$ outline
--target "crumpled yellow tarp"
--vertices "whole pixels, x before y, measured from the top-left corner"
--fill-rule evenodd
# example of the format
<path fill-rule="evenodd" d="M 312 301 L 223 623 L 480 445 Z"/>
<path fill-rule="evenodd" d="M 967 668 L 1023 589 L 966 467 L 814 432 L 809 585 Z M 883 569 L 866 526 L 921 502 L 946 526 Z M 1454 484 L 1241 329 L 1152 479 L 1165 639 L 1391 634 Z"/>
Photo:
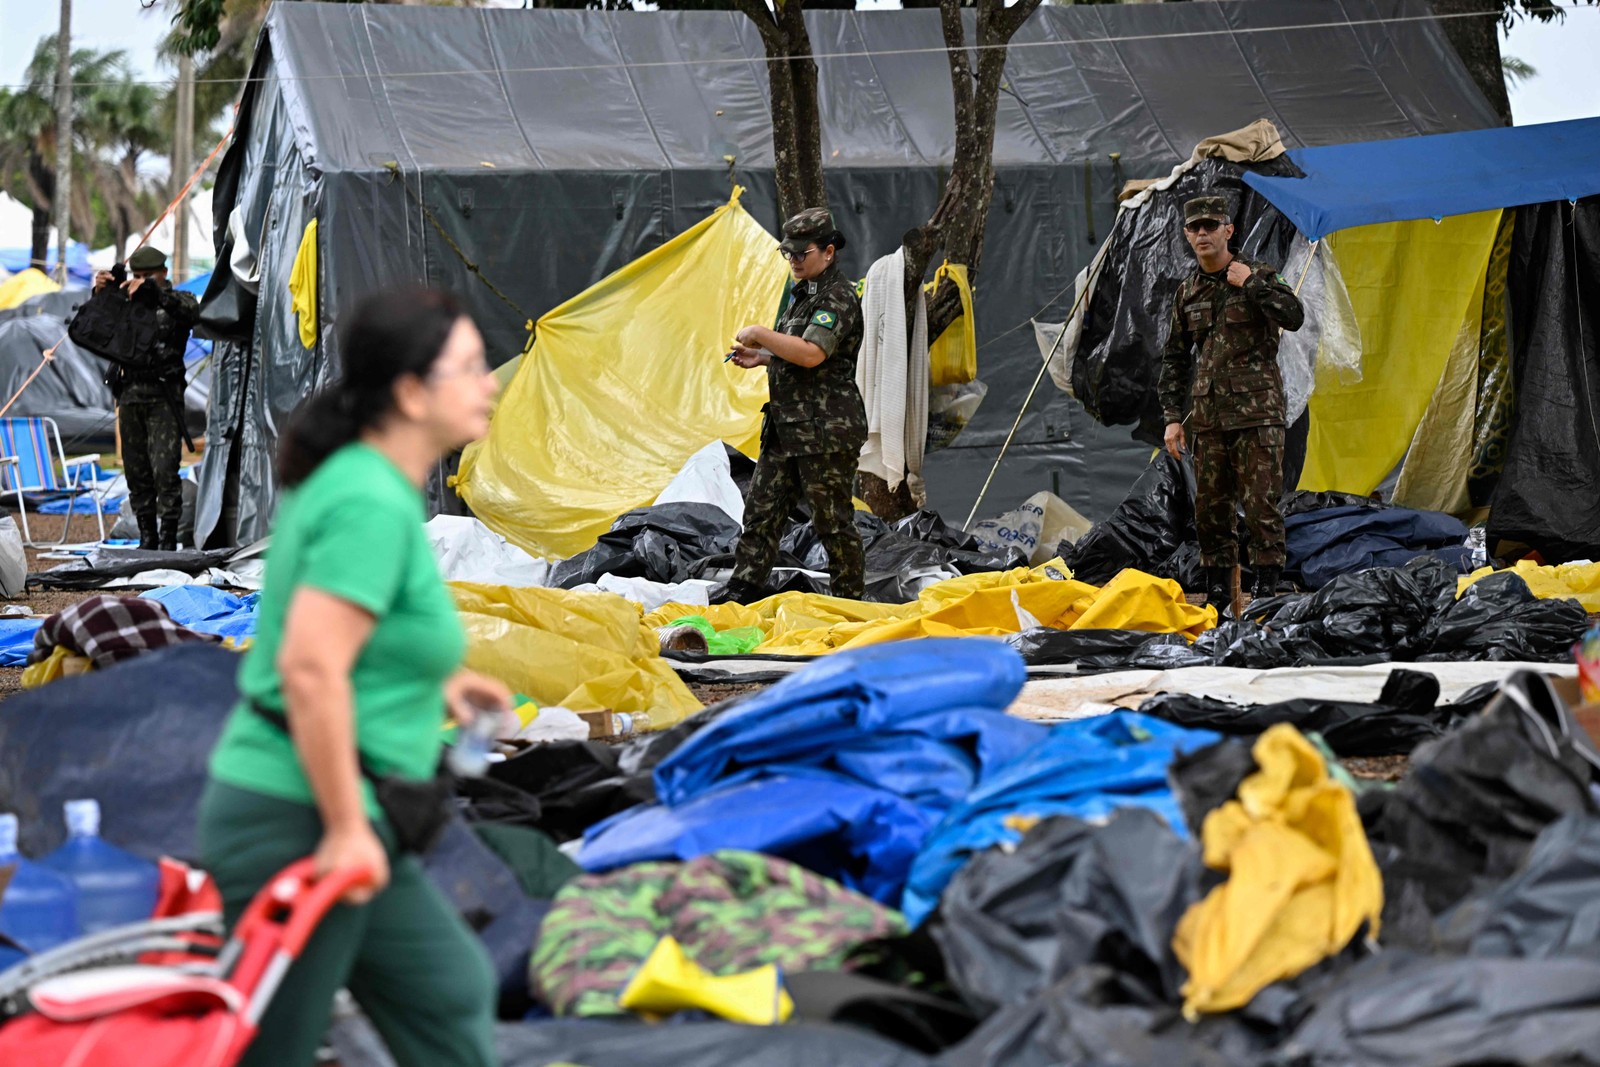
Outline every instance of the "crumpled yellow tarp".
<path fill-rule="evenodd" d="M 44 273 L 35 267 L 21 271 L 0 283 L 0 310 L 16 307 L 35 296 L 59 291 L 61 287 Z"/>
<path fill-rule="evenodd" d="M 1539 598 L 1574 598 L 1590 613 L 1600 612 L 1600 563 L 1541 566 L 1527 559 L 1514 564 L 1510 570 L 1523 578 L 1532 593 Z M 1484 567 L 1458 580 L 1458 596 L 1465 593 L 1474 583 L 1496 572 L 1492 567 Z"/>
<path fill-rule="evenodd" d="M 794 1001 L 783 985 L 779 970 L 773 963 L 728 976 L 718 976 L 695 963 L 673 936 L 662 937 L 620 996 L 619 1005 L 648 1017 L 661 1017 L 687 1010 L 703 1010 L 731 1021 L 748 1025 L 776 1025 L 787 1021 L 794 1013 Z"/>
<path fill-rule="evenodd" d="M 317 290 L 318 270 L 318 222 L 314 217 L 306 226 L 286 285 L 292 297 L 291 309 L 298 318 L 298 333 L 302 346 L 308 349 L 315 347 L 319 333 L 319 324 Z"/>
<path fill-rule="evenodd" d="M 19 681 L 23 689 L 37 688 L 63 678 L 85 673 L 93 669 L 91 660 L 75 653 L 65 646 L 57 645 L 48 657 L 26 667 Z"/>
<path fill-rule="evenodd" d="M 608 710 L 648 714 L 652 730 L 672 725 L 703 707 L 660 655 L 658 635 L 641 623 L 638 606 L 614 594 L 539 588 L 515 588 L 457 583 L 451 586 L 469 644 L 466 666 L 498 679 L 544 706 L 561 706 L 573 711 Z"/>
<path fill-rule="evenodd" d="M 1178 958 L 1190 972 L 1183 990 L 1186 1014 L 1227 1011 L 1244 1006 L 1267 984 L 1297 975 L 1345 947 L 1367 923 L 1369 936 L 1377 936 L 1383 901 L 1383 885 L 1350 791 L 1330 779 L 1324 758 L 1292 725 L 1280 724 L 1263 733 L 1252 750 L 1259 769 L 1241 784 L 1236 797 L 1208 815 L 1203 826 L 1204 861 L 1211 868 L 1229 872 L 1229 880 L 1189 909 L 1179 923 L 1172 943 Z"/>
<path fill-rule="evenodd" d="M 776 253 L 776 240 L 739 206 L 737 194 L 703 221 L 538 319 L 534 344 L 496 408 L 487 439 L 466 449 L 457 482 L 462 497 L 490 528 L 534 555 L 568 557 L 591 547 L 620 514 L 652 502 L 693 454 L 719 438 L 753 457 L 759 444 L 760 411 L 766 400 L 766 374 L 743 370 L 723 359 L 740 327 L 773 322 L 789 271 Z"/>
<path fill-rule="evenodd" d="M 1197 635 L 1216 624 L 1215 608 L 1189 606 L 1178 583 L 1129 569 L 1102 588 L 1070 579 L 1070 570 L 1058 559 L 1037 567 L 964 575 L 925 588 L 916 602 L 899 605 L 872 604 L 813 594 L 785 593 L 748 605 L 716 605 L 708 608 L 671 604 L 645 616 L 646 627 L 663 626 L 686 614 L 701 614 L 719 630 L 755 626 L 768 636 L 757 651 L 768 654 L 819 655 L 842 649 L 920 637 L 1007 635 L 1037 625 L 1063 629 L 1114 628 Z"/>

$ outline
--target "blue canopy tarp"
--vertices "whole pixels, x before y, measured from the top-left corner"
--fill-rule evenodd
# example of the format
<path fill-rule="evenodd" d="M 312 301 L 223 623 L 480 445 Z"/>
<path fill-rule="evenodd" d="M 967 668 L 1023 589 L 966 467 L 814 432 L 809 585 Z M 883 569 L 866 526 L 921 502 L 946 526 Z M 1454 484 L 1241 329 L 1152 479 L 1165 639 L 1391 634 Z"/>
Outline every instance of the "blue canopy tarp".
<path fill-rule="evenodd" d="M 1291 150 L 1288 156 L 1307 175 L 1302 178 L 1272 177 L 1246 172 L 1243 178 L 1289 218 L 1307 239 L 1318 239 L 1339 230 L 1376 223 L 1444 217 L 1560 200 L 1574 201 L 1600 192 L 1600 117 L 1526 126 L 1497 128 Z"/>
<path fill-rule="evenodd" d="M 67 273 L 69 282 L 86 287 L 92 283 L 94 272 L 88 261 L 89 251 L 88 246 L 80 242 L 73 242 L 68 244 L 67 257 Z M 9 273 L 19 273 L 32 267 L 32 253 L 30 248 L 0 248 L 0 267 Z M 57 260 L 57 249 L 53 242 L 48 251 L 46 273 L 54 277 Z"/>

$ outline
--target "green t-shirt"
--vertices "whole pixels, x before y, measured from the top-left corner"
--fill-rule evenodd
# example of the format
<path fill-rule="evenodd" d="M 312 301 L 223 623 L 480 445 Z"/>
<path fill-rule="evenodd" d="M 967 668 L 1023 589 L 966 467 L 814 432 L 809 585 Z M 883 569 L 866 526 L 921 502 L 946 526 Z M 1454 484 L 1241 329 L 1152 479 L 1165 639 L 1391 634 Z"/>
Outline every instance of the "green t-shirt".
<path fill-rule="evenodd" d="M 351 671 L 359 749 L 379 772 L 424 780 L 436 772 L 445 710 L 441 684 L 459 667 L 465 653 L 465 639 L 452 598 L 441 578 L 423 527 L 425 506 L 418 490 L 379 452 L 359 442 L 345 447 L 323 462 L 310 478 L 285 497 L 274 528 L 254 644 L 242 663 L 238 682 L 242 698 L 282 711 L 282 687 L 277 665 L 286 613 L 297 590 L 312 587 L 358 606 L 375 616 L 376 626 Z M 311 790 L 290 739 L 243 704 L 233 712 L 210 762 L 211 775 L 219 782 L 286 799 L 312 804 Z M 369 815 L 379 814 L 368 783 L 362 783 Z"/>

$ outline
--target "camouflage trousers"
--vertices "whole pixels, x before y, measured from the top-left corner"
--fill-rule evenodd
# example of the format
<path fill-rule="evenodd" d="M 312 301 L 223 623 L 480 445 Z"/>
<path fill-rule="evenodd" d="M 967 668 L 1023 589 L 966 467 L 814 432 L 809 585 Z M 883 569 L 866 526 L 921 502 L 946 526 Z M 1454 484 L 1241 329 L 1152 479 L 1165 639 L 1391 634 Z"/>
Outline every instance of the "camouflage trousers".
<path fill-rule="evenodd" d="M 1197 482 L 1195 519 L 1202 561 L 1206 567 L 1232 567 L 1238 560 L 1235 520 L 1237 506 L 1242 505 L 1250 540 L 1251 564 L 1281 567 L 1285 561 L 1284 522 L 1279 504 L 1281 494 L 1286 431 L 1281 427 L 1268 427 L 1200 432 L 1195 435 L 1193 446 Z"/>
<path fill-rule="evenodd" d="M 182 516 L 182 486 L 179 474 L 183 436 L 172 406 L 165 398 L 152 400 L 133 395 L 124 399 L 119 412 L 122 458 L 128 487 L 130 507 L 139 524 L 141 539 L 175 543 Z M 161 535 L 157 539 L 157 521 Z"/>
<path fill-rule="evenodd" d="M 865 553 L 854 520 L 852 499 L 858 455 L 854 451 L 787 457 L 773 457 L 764 452 L 758 460 L 744 516 L 744 530 L 738 542 L 733 579 L 755 586 L 763 585 L 770 574 L 784 530 L 784 523 L 802 493 L 809 503 L 816 531 L 828 555 L 832 595 L 859 600 L 864 594 Z"/>

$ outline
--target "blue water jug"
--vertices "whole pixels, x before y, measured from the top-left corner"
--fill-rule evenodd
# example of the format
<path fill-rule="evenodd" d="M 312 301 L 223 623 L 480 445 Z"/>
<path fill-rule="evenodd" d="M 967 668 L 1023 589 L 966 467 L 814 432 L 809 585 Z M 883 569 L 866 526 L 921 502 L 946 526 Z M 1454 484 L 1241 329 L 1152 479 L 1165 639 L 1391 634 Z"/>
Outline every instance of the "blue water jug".
<path fill-rule="evenodd" d="M 18 821 L 14 814 L 0 815 L 0 880 L 4 879 L 4 870 L 11 869 L 11 876 L 0 895 L 0 931 L 30 952 L 42 952 L 73 939 L 79 932 L 75 905 L 76 891 L 71 881 L 62 875 L 23 858 L 17 851 Z M 0 971 L 21 959 L 24 954 L 0 945 Z"/>
<path fill-rule="evenodd" d="M 106 842 L 99 835 L 101 813 L 97 800 L 70 800 L 64 806 L 69 839 L 62 846 L 39 860 L 40 864 L 68 877 L 77 889 L 77 916 L 83 934 L 90 934 L 124 924 L 149 920 L 158 899 L 160 878 L 158 866 Z"/>

